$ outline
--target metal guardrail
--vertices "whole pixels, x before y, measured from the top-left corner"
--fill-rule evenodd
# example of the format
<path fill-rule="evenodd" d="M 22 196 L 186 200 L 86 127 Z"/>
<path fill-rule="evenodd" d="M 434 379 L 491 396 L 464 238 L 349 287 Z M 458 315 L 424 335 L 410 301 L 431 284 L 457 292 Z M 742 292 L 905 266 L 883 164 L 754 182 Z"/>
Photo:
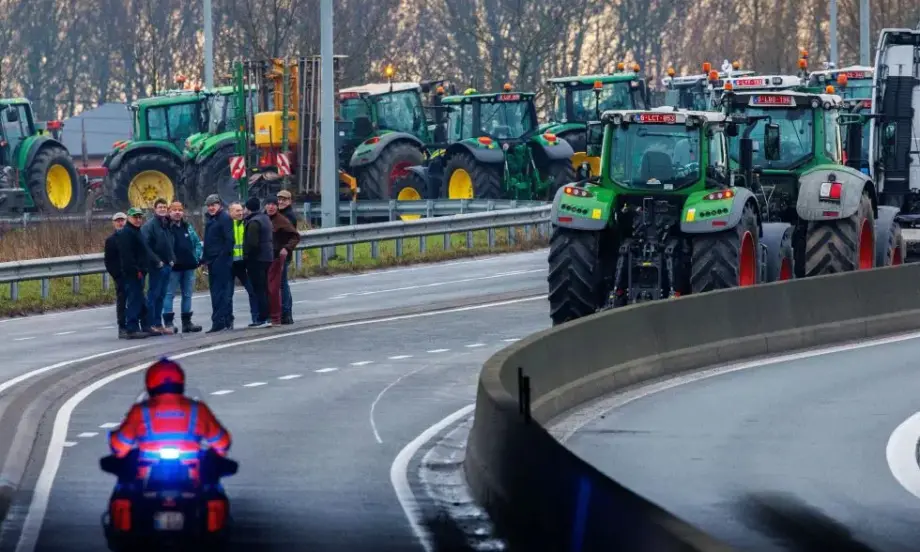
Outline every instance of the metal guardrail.
<path fill-rule="evenodd" d="M 321 266 L 327 266 L 335 246 L 346 246 L 346 261 L 354 263 L 354 245 L 364 243 L 371 243 L 371 258 L 379 258 L 379 241 L 395 241 L 395 256 L 403 256 L 403 239 L 419 238 L 419 253 L 427 252 L 427 237 L 443 235 L 443 250 L 451 249 L 451 234 L 466 233 L 466 248 L 473 248 L 473 232 L 488 230 L 488 248 L 495 248 L 498 229 L 508 229 L 507 240 L 513 244 L 516 238 L 515 227 L 524 227 L 525 240 L 531 239 L 531 231 L 535 228 L 541 237 L 548 235 L 550 205 L 537 206 L 414 220 L 375 223 L 302 231 L 298 250 L 321 248 Z M 19 282 L 41 280 L 42 299 L 50 295 L 50 279 L 73 277 L 73 293 L 79 293 L 81 276 L 103 274 L 103 289 L 108 290 L 110 283 L 104 265 L 104 254 L 95 254 L 17 261 L 0 263 L 0 284 L 10 284 L 10 300 L 19 300 Z M 295 255 L 294 260 L 296 268 L 302 268 L 303 255 Z"/>
<path fill-rule="evenodd" d="M 548 202 L 526 200 L 439 199 L 435 200 L 404 201 L 388 200 L 365 200 L 339 203 L 339 218 L 346 220 L 351 224 L 357 224 L 358 218 L 385 217 L 389 220 L 397 220 L 400 215 L 420 215 L 426 218 L 489 211 L 548 205 Z M 38 223 L 106 221 L 117 211 L 94 211 L 85 214 L 47 215 L 32 213 L 25 213 L 15 216 L 0 216 L 0 223 L 26 227 L 30 224 Z M 322 212 L 321 204 L 314 202 L 305 202 L 301 209 L 302 216 L 307 220 L 317 220 L 321 218 Z M 202 210 L 188 210 L 187 215 L 202 216 Z"/>

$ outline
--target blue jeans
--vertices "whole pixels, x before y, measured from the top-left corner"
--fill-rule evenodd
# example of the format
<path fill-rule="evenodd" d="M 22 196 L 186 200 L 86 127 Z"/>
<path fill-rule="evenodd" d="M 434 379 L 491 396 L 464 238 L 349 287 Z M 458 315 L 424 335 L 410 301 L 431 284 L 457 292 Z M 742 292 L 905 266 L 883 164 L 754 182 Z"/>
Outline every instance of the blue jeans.
<path fill-rule="evenodd" d="M 293 253 L 287 257 L 282 271 L 281 282 L 282 306 L 282 314 L 291 314 L 293 305 L 292 297 L 288 278 L 289 268 L 293 257 Z M 295 254 L 299 254 L 299 252 L 295 252 Z"/>
<path fill-rule="evenodd" d="M 181 289 L 181 310 L 182 314 L 187 314 L 191 312 L 192 306 L 192 298 L 196 277 L 196 270 L 183 270 L 181 271 L 172 271 L 164 301 L 163 314 L 172 314 L 174 306 L 174 297 L 177 289 Z"/>
<path fill-rule="evenodd" d="M 139 279 L 126 276 L 122 285 L 125 293 L 125 329 L 129 332 L 137 332 L 148 325 L 141 320 L 144 311 L 145 299 L 144 294 L 143 279 Z"/>
<path fill-rule="evenodd" d="M 149 323 L 150 327 L 159 327 L 163 326 L 162 314 L 164 301 L 167 291 L 170 279 L 171 267 L 165 264 L 162 268 L 153 270 L 149 273 L 148 284 L 147 306 L 149 318 Z"/>

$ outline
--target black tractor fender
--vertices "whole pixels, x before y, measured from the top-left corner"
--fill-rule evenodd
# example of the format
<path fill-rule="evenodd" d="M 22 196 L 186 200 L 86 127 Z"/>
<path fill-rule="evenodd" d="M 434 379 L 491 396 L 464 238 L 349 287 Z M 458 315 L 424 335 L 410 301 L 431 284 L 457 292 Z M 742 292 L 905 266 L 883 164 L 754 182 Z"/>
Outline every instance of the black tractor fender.
<path fill-rule="evenodd" d="M 41 150 L 47 147 L 59 147 L 67 151 L 66 147 L 59 141 L 53 138 L 48 137 L 44 137 L 34 141 L 29 150 L 26 157 L 25 169 L 27 170 L 32 164 L 35 158 Z"/>
<path fill-rule="evenodd" d="M 446 160 L 459 153 L 467 153 L 472 156 L 477 162 L 485 164 L 504 164 L 504 153 L 502 149 L 498 147 L 494 148 L 483 148 L 475 147 L 470 144 L 463 142 L 458 142 L 449 146 L 444 154 Z"/>
<path fill-rule="evenodd" d="M 852 168 L 841 165 L 831 168 L 818 167 L 800 176 L 799 181 L 799 190 L 796 207 L 799 218 L 806 221 L 825 221 L 843 219 L 853 216 L 857 212 L 864 190 L 868 192 L 876 217 L 878 217 L 878 204 L 875 186 L 871 179 L 862 172 Z M 826 182 L 840 182 L 843 188 L 840 202 L 832 202 L 820 199 L 820 187 Z"/>
<path fill-rule="evenodd" d="M 556 141 L 551 144 L 544 144 L 535 140 L 528 141 L 528 145 L 533 149 L 534 158 L 540 163 L 547 163 L 558 160 L 570 160 L 575 153 L 573 148 L 566 140 L 557 137 Z"/>
<path fill-rule="evenodd" d="M 681 219 L 680 228 L 682 232 L 693 234 L 712 233 L 721 232 L 735 227 L 740 223 L 745 206 L 749 204 L 753 207 L 757 220 L 758 228 L 762 230 L 762 223 L 761 214 L 756 196 L 747 188 L 738 187 L 733 188 L 734 194 L 731 210 L 727 213 L 717 216 L 700 217 L 700 204 L 694 205 L 694 216 L 692 221 L 688 221 L 686 216 Z M 726 223 L 718 226 L 713 224 L 720 221 Z"/>
<path fill-rule="evenodd" d="M 421 150 L 424 148 L 424 143 L 418 138 L 412 134 L 401 132 L 389 132 L 389 133 L 378 135 L 379 141 L 370 149 L 362 147 L 363 143 L 358 146 L 352 155 L 349 166 L 353 170 L 356 168 L 368 165 L 376 161 L 383 151 L 392 144 L 398 142 L 407 142 L 413 144 Z"/>
<path fill-rule="evenodd" d="M 167 148 L 155 146 L 142 146 L 131 149 L 127 149 L 115 155 L 110 162 L 108 168 L 110 174 L 116 172 L 125 161 L 127 159 L 140 154 L 155 153 L 162 153 L 173 158 L 181 166 L 183 161 Z"/>
<path fill-rule="evenodd" d="M 431 185 L 430 179 L 430 175 L 428 167 L 423 165 L 415 165 L 407 168 L 406 171 L 414 174 L 420 177 L 427 187 Z"/>

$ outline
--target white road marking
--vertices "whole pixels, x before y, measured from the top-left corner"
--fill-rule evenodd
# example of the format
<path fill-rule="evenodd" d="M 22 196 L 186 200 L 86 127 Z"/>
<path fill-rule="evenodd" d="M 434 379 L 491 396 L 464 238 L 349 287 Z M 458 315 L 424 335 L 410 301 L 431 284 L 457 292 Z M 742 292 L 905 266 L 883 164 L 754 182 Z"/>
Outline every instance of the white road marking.
<path fill-rule="evenodd" d="M 504 339 L 501 341 L 506 342 L 515 342 L 520 340 L 520 338 L 507 338 L 509 339 Z"/>
<path fill-rule="evenodd" d="M 893 476 L 904 489 L 916 497 L 920 499 L 920 467 L 917 456 L 918 446 L 920 439 L 920 412 L 917 412 L 896 427 L 890 436 L 886 448 L 886 457 L 889 468 Z"/>
<path fill-rule="evenodd" d="M 47 509 L 54 480 L 59 469 L 71 417 L 75 409 L 92 393 L 118 379 L 146 370 L 150 363 L 144 363 L 108 375 L 79 390 L 62 405 L 55 416 L 52 433 L 45 458 L 33 492 L 17 546 L 16 552 L 30 552 L 34 551 Z M 178 354 L 172 357 L 175 360 L 226 349 L 319 332 L 405 320 L 432 317 L 523 303 L 538 300 L 546 300 L 546 294 L 536 296 L 429 312 L 409 314 L 376 319 L 341 323 L 220 344 Z M 412 525 L 418 536 L 417 522 Z M 64 365 L 77 361 L 67 361 Z"/>
<path fill-rule="evenodd" d="M 472 343 L 474 344 L 469 344 L 464 347 L 471 348 L 476 348 L 483 347 L 486 345 L 483 343 Z"/>
<path fill-rule="evenodd" d="M 103 326 L 96 328 L 102 330 L 106 330 L 115 329 L 116 327 L 117 326 L 113 326 L 109 325 L 110 326 Z"/>
<path fill-rule="evenodd" d="M 76 331 L 66 331 L 64 332 L 59 332 L 52 334 L 56 336 L 61 336 L 68 335 L 76 333 Z"/>
<path fill-rule="evenodd" d="M 300 374 L 289 374 L 291 375 L 287 375 L 278 377 L 279 380 L 289 380 L 299 378 L 303 376 Z"/>
<path fill-rule="evenodd" d="M 77 435 L 78 438 L 90 438 L 95 436 L 98 435 L 98 432 L 84 432 Z"/>
<path fill-rule="evenodd" d="M 420 288 L 440 287 L 440 286 L 486 280 L 501 278 L 516 275 L 541 272 L 546 272 L 545 267 L 540 269 L 520 270 L 498 273 L 485 276 L 476 277 L 445 281 L 394 288 L 368 291 L 339 294 L 332 299 L 338 299 L 348 297 L 355 297 L 403 291 L 413 291 Z"/>
<path fill-rule="evenodd" d="M 433 353 L 431 354 L 438 353 L 447 352 L 451 350 L 449 349 L 435 349 L 433 350 L 428 350 L 427 353 Z"/>
<path fill-rule="evenodd" d="M 359 362 L 354 362 L 349 365 L 354 366 L 362 366 L 366 365 L 371 364 L 374 362 L 372 361 L 357 361 Z"/>
<path fill-rule="evenodd" d="M 390 360 L 400 360 L 410 358 L 414 355 L 395 355 L 397 356 L 391 356 L 387 358 Z"/>
<path fill-rule="evenodd" d="M 63 444 L 64 447 L 71 447 L 76 445 L 77 443 L 78 442 L 66 441 Z"/>
<path fill-rule="evenodd" d="M 324 368 L 315 370 L 315 373 L 326 373 L 336 371 L 339 369 L 337 368 L 332 367 L 328 368 Z"/>
<path fill-rule="evenodd" d="M 107 351 L 80 358 L 64 361 L 28 372 L 6 381 L 0 383 L 0 394 L 12 387 L 35 376 L 76 363 L 93 360 L 106 356 L 119 353 L 140 347 L 140 345 Z"/>
<path fill-rule="evenodd" d="M 211 395 L 224 395 L 229 394 L 233 392 L 233 390 L 228 390 L 224 389 L 226 390 L 219 390 L 211 393 Z"/>
<path fill-rule="evenodd" d="M 421 514 L 419 506 L 408 480 L 408 471 L 411 460 L 420 449 L 447 427 L 474 411 L 475 404 L 470 404 L 453 413 L 430 427 L 403 448 L 396 457 L 391 465 L 390 474 L 391 483 L 403 510 L 415 535 L 419 540 L 426 552 L 433 552 L 434 548 L 430 533 L 421 522 Z"/>
<path fill-rule="evenodd" d="M 383 442 L 379 434 L 375 421 L 375 410 L 377 405 L 385 393 L 394 386 L 404 379 L 421 371 L 429 367 L 428 365 L 424 365 L 400 376 L 381 390 L 375 398 L 370 407 L 369 414 L 369 420 L 374 436 L 378 443 L 382 444 Z"/>
<path fill-rule="evenodd" d="M 29 340 L 36 339 L 36 337 L 22 337 L 20 338 L 15 338 L 14 341 L 24 341 Z"/>
<path fill-rule="evenodd" d="M 255 387 L 262 386 L 268 384 L 265 382 L 250 382 L 252 383 L 247 383 L 242 386 L 246 387 Z"/>
<path fill-rule="evenodd" d="M 101 429 L 109 429 L 119 427 L 120 423 L 111 422 L 107 422 L 102 424 L 99 426 Z"/>

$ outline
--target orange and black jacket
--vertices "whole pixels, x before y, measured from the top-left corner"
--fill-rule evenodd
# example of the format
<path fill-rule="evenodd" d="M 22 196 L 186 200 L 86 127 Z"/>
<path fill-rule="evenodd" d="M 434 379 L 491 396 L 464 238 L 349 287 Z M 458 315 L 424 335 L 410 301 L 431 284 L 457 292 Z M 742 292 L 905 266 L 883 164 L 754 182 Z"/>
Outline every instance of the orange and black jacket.
<path fill-rule="evenodd" d="M 231 445 L 231 435 L 220 423 L 206 404 L 189 398 L 181 394 L 162 394 L 157 395 L 142 403 L 133 405 L 127 414 L 120 427 L 109 434 L 109 443 L 114 454 L 119 457 L 125 457 L 133 448 L 138 447 L 142 459 L 156 457 L 159 450 L 166 447 L 178 449 L 184 458 L 195 458 L 201 449 L 201 442 L 205 441 L 217 454 L 226 455 Z"/>

